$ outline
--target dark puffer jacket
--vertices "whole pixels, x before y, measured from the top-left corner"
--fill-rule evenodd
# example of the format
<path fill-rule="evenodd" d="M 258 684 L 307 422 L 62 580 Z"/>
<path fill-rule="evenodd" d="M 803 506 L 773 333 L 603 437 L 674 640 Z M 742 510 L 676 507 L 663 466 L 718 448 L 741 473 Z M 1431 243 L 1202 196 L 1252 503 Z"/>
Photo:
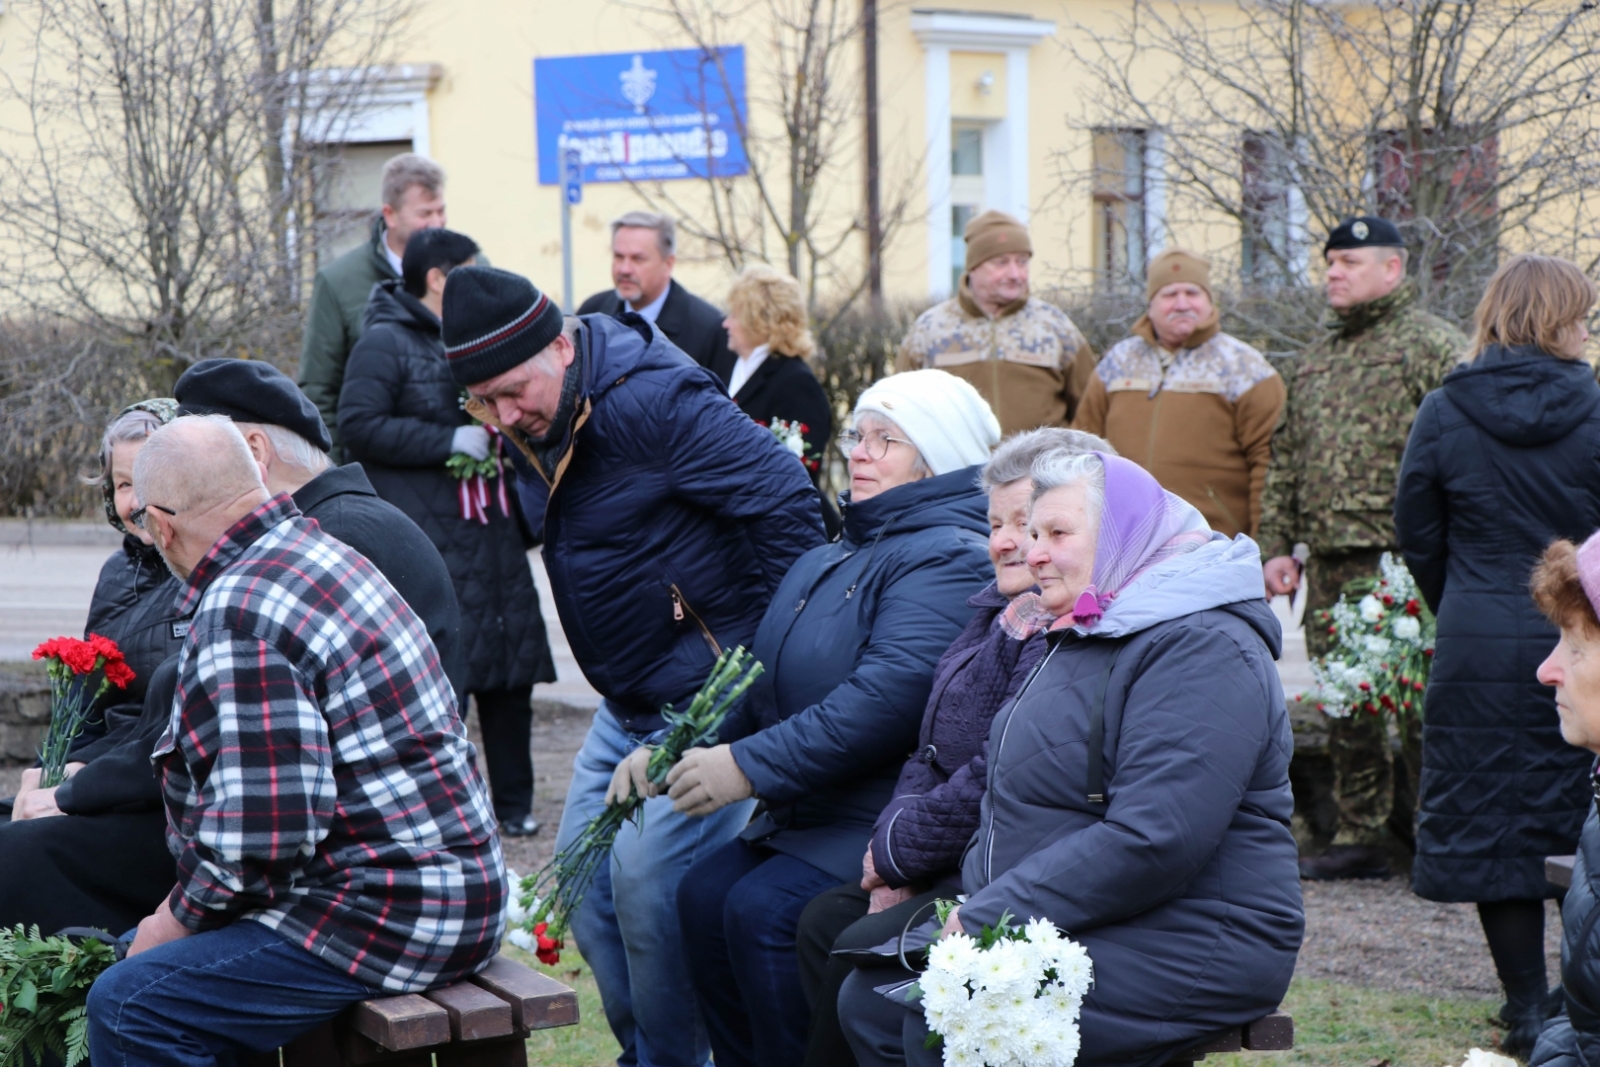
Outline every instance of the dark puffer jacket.
<path fill-rule="evenodd" d="M 491 498 L 487 525 L 462 518 L 458 498 L 460 483 L 446 469 L 455 429 L 473 422 L 462 409 L 460 389 L 453 383 L 443 352 L 439 320 L 396 279 L 374 286 L 360 336 L 349 356 L 339 401 L 339 436 L 348 457 L 361 462 L 377 494 L 407 514 L 436 546 L 450 572 L 460 609 L 467 691 L 521 688 L 555 680 L 553 663 L 522 534 L 516 494 L 508 492 L 509 516 Z"/>
<path fill-rule="evenodd" d="M 966 601 L 993 576 L 986 549 L 987 500 L 976 487 L 976 467 L 895 487 L 863 503 L 847 505 L 841 541 L 813 549 L 795 564 L 772 600 L 751 649 L 767 670 L 751 691 L 742 722 L 725 731 L 725 739 L 737 738 L 752 723 L 760 730 L 732 743 L 733 756 L 769 809 L 746 830 L 744 837 L 809 863 L 841 880 L 858 879 L 874 820 L 891 796 L 900 767 L 912 750 L 939 659 L 973 615 Z"/>
<path fill-rule="evenodd" d="M 140 717 L 148 680 L 158 665 L 181 648 L 186 630 L 175 612 L 178 583 L 153 546 L 147 546 L 133 535 L 124 535 L 122 546 L 105 561 L 92 595 L 84 634 L 97 634 L 115 640 L 136 676 L 126 689 L 109 689 L 91 710 L 92 729 L 73 746 L 71 760 L 86 762 L 116 744 L 109 738 Z"/>
<path fill-rule="evenodd" d="M 1407 444 L 1396 502 L 1396 527 L 1407 564 L 1438 619 L 1438 642 L 1424 706 L 1423 751 L 1413 884 L 1420 897 L 1449 902 L 1542 898 L 1557 892 L 1544 878 L 1544 856 L 1572 853 L 1588 807 L 1587 754 L 1562 739 L 1552 691 L 1538 682 L 1534 671 L 1559 638 L 1528 596 L 1528 576 L 1547 545 L 1557 537 L 1581 543 L 1600 523 L 1600 389 L 1588 364 L 1554 358 L 1535 349 L 1491 346 L 1424 400 Z"/>
<path fill-rule="evenodd" d="M 1009 912 L 1015 922 L 1046 916 L 1083 945 L 1094 964 L 1095 984 L 1082 1006 L 1080 1063 L 1153 1067 L 1202 1036 L 1256 1019 L 1277 1007 L 1293 973 L 1304 924 L 1288 769 L 1294 745 L 1274 660 L 1281 650 L 1281 627 L 1263 599 L 1258 549 L 1248 537 L 1229 542 L 1218 535 L 1211 543 L 1162 563 L 1119 593 L 1091 635 L 1054 630 L 1046 657 L 1021 695 L 993 719 L 980 827 L 963 862 L 961 924 L 971 934 Z M 1091 715 L 1103 690 L 1103 803 L 1090 799 Z"/>
<path fill-rule="evenodd" d="M 775 589 L 798 557 L 823 540 L 818 497 L 804 469 L 767 429 L 756 424 L 731 403 L 717 379 L 631 312 L 619 320 L 603 315 L 580 316 L 577 413 L 559 447 L 554 483 L 520 451 L 515 454 L 524 513 L 532 526 L 543 529 L 544 556 L 561 622 L 577 662 L 626 730 L 642 734 L 661 728 L 660 708 L 670 701 L 681 708 L 705 682 L 718 649 L 749 644 Z M 492 413 L 473 403 L 474 414 L 492 423 Z"/>
<path fill-rule="evenodd" d="M 1564 1012 L 1547 1023 L 1529 1059 L 1529 1067 L 1589 1067 L 1600 1062 L 1600 928 L 1600 825 L 1600 820 L 1591 804 L 1580 836 L 1571 885 L 1562 906 L 1561 988 L 1564 992 Z M 1600 796 L 1600 786 L 1593 791 Z"/>
<path fill-rule="evenodd" d="M 1015 694 L 1046 648 L 1043 632 L 1024 642 L 1011 638 L 998 622 L 1009 601 L 993 583 L 967 602 L 977 612 L 939 662 L 923 718 L 916 753 L 904 764 L 891 801 L 878 816 L 872 841 L 874 868 L 889 886 L 899 888 L 914 883 L 927 885 L 958 872 L 961 857 L 976 828 L 987 776 L 987 739 L 992 718 Z"/>

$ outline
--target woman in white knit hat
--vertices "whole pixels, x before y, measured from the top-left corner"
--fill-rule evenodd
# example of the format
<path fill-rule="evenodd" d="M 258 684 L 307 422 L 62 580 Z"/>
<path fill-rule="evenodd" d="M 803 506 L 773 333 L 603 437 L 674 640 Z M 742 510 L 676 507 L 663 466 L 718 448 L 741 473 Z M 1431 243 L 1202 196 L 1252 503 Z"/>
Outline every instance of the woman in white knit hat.
<path fill-rule="evenodd" d="M 802 555 L 782 583 L 756 635 L 753 652 L 767 669 L 747 700 L 744 721 L 725 725 L 722 745 L 690 751 L 667 780 L 677 809 L 695 816 L 756 795 L 767 807 L 741 837 L 698 861 L 680 884 L 678 903 L 688 961 L 718 1067 L 799 1065 L 804 1057 L 810 1016 L 799 977 L 795 938 L 799 916 L 813 897 L 847 880 L 858 879 L 876 815 L 888 800 L 906 753 L 915 745 L 935 666 L 974 612 L 968 601 L 993 578 L 987 550 L 987 500 L 978 483 L 979 468 L 1001 437 L 988 405 L 970 384 L 941 370 L 921 370 L 892 376 L 867 390 L 856 405 L 853 427 L 840 436 L 850 472 L 841 539 Z"/>

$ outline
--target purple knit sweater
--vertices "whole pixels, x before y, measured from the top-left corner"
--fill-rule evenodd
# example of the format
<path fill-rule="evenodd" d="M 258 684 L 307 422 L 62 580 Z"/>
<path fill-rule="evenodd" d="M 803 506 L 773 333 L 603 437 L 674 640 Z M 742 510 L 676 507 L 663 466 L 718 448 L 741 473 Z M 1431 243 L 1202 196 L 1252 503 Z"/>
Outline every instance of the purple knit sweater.
<path fill-rule="evenodd" d="M 1042 632 L 1024 643 L 1011 637 L 999 626 L 999 616 L 1009 602 L 992 583 L 967 602 L 978 611 L 940 660 L 921 724 L 918 749 L 904 765 L 893 798 L 877 819 L 871 846 L 876 872 L 890 886 L 931 885 L 945 875 L 958 876 L 961 857 L 979 822 L 979 809 L 987 780 L 986 748 L 991 721 L 1000 709 L 1013 698 L 1046 648 Z"/>

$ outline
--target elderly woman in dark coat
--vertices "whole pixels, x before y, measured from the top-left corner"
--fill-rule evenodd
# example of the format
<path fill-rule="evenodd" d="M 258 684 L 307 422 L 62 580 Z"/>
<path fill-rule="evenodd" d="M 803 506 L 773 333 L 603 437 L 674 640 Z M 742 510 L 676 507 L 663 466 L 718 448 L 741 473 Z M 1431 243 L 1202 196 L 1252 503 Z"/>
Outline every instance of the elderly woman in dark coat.
<path fill-rule="evenodd" d="M 820 894 L 803 912 L 798 935 L 801 974 L 812 1019 L 806 1057 L 807 1067 L 841 1067 L 855 1062 L 838 1024 L 836 995 L 855 965 L 849 952 L 873 948 L 898 934 L 935 899 L 960 893 L 960 858 L 978 822 L 979 806 L 986 780 L 986 743 L 991 719 L 1014 694 L 1044 651 L 1043 635 L 1026 622 L 1043 611 L 1026 560 L 1032 541 L 1027 531 L 1032 463 L 1047 451 L 1112 451 L 1104 440 L 1081 431 L 1045 428 L 1015 434 L 1001 443 L 979 476 L 988 498 L 989 555 L 996 579 L 968 601 L 976 614 L 938 662 L 915 750 L 902 768 L 890 802 L 877 817 L 872 842 L 862 861 L 862 877 Z"/>
<path fill-rule="evenodd" d="M 499 456 L 500 440 L 465 414 L 442 350 L 440 315 L 445 280 L 452 268 L 472 261 L 479 251 L 472 239 L 445 229 L 421 230 L 406 244 L 402 278 L 376 285 L 365 313 L 363 333 L 350 355 L 339 403 L 339 437 L 348 456 L 361 462 L 376 492 L 415 521 L 439 550 L 451 574 L 460 604 L 468 690 L 476 701 L 496 813 L 505 834 L 532 834 L 539 825 L 531 816 L 534 776 L 530 747 L 532 685 L 556 679 L 530 566 L 517 495 L 507 483 L 509 464 L 498 479 L 456 479 L 445 465 L 454 455 L 481 462 Z"/>
<path fill-rule="evenodd" d="M 1557 1008 L 1547 995 L 1543 942 L 1544 899 L 1558 894 L 1543 876 L 1544 856 L 1572 853 L 1590 801 L 1585 753 L 1562 742 L 1550 693 L 1533 676 L 1533 667 L 1558 640 L 1526 595 L 1528 575 L 1544 549 L 1554 538 L 1578 539 L 1600 524 L 1600 389 L 1582 353 L 1596 288 L 1575 265 L 1554 258 L 1520 254 L 1507 261 L 1490 282 L 1477 311 L 1476 355 L 1422 403 L 1404 455 L 1395 513 L 1397 534 L 1409 568 L 1438 620 L 1437 648 L 1424 704 L 1423 747 L 1413 884 L 1420 897 L 1443 902 L 1475 902 L 1507 1001 L 1502 1011 L 1505 1051 L 1526 1056 L 1547 1015 Z"/>
<path fill-rule="evenodd" d="M 108 759 L 140 726 L 147 693 L 157 709 L 170 701 L 175 659 L 186 632 L 175 611 L 178 584 L 158 554 L 149 535 L 129 520 L 137 505 L 131 486 L 133 460 L 148 436 L 176 415 L 176 401 L 158 397 L 126 407 L 108 425 L 101 448 L 101 483 L 107 521 L 123 535 L 123 543 L 104 564 L 92 598 L 84 634 L 97 633 L 116 641 L 136 676 L 126 688 L 109 690 L 97 704 L 104 727 L 72 748 L 68 780 L 53 788 L 37 789 L 38 771 L 27 771 L 9 823 L 0 823 L 0 852 L 8 861 L 0 868 L 0 926 L 39 925 L 46 933 L 70 925 L 96 925 L 122 933 L 151 911 L 173 884 L 176 869 L 164 843 L 165 821 L 146 749 L 142 767 Z M 158 680 L 163 663 L 169 664 L 165 686 Z"/>
<path fill-rule="evenodd" d="M 981 821 L 963 862 L 965 900 L 946 926 L 972 933 L 1011 919 L 1048 918 L 1087 948 L 1096 982 L 1082 1005 L 1080 1064 L 1153 1065 L 1207 1034 L 1261 1017 L 1277 1006 L 1292 974 L 1303 927 L 1288 771 L 1293 742 L 1275 666 L 1282 631 L 1265 603 L 1256 545 L 1248 537 L 1216 535 L 1193 507 L 1164 490 L 1138 465 L 1111 456 L 1050 454 L 1035 464 L 1030 563 L 1050 614 L 1046 656 L 1024 689 L 992 722 Z M 878 994 L 882 972 L 857 971 L 840 991 L 840 1017 L 861 1065 L 936 1063 L 918 1005 Z M 1104 725 L 1099 746 L 1091 742 L 1096 718 Z"/>
<path fill-rule="evenodd" d="M 841 540 L 809 551 L 796 562 L 778 589 L 754 639 L 753 653 L 767 668 L 746 707 L 746 719 L 725 731 L 733 743 L 689 752 L 667 778 L 677 809 L 698 815 L 753 795 L 768 805 L 742 836 L 702 858 L 685 876 L 678 891 L 678 909 L 695 989 L 718 1067 L 778 1067 L 803 1061 L 809 1020 L 796 958 L 796 929 L 802 911 L 817 894 L 859 874 L 875 817 L 889 799 L 903 759 L 913 746 L 938 659 L 973 615 L 967 601 L 988 583 L 986 500 L 976 485 L 977 468 L 999 439 L 999 424 L 973 387 L 943 371 L 920 371 L 886 378 L 862 394 L 855 411 L 854 429 L 842 437 L 851 475 Z"/>
<path fill-rule="evenodd" d="M 1537 669 L 1537 681 L 1554 688 L 1554 702 L 1562 738 L 1591 764 L 1600 750 L 1600 605 L 1600 534 L 1594 534 L 1579 548 L 1565 539 L 1551 544 L 1533 573 L 1531 584 L 1536 606 L 1559 630 L 1559 641 Z M 1565 1009 L 1538 1034 L 1528 1067 L 1587 1067 L 1600 1062 L 1600 916 L 1600 818 L 1594 805 L 1587 805 L 1570 887 L 1562 905 L 1561 987 Z M 1600 764 L 1596 764 L 1584 783 L 1600 798 Z"/>

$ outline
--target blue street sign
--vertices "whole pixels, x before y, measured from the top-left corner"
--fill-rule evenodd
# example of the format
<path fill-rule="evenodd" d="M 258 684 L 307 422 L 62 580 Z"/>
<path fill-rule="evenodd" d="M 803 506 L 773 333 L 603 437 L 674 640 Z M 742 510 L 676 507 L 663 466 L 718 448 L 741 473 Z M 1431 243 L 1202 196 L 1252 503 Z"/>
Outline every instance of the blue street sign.
<path fill-rule="evenodd" d="M 534 60 L 539 182 L 546 185 L 573 185 L 564 173 L 565 154 L 574 150 L 581 156 L 581 183 L 720 177 L 746 174 L 748 166 L 742 135 L 746 114 L 744 48 L 733 46 L 712 50 L 687 49 L 544 58 Z"/>
<path fill-rule="evenodd" d="M 581 151 L 570 147 L 563 153 L 563 180 L 565 201 L 570 205 L 579 205 L 582 201 L 583 168 Z"/>

